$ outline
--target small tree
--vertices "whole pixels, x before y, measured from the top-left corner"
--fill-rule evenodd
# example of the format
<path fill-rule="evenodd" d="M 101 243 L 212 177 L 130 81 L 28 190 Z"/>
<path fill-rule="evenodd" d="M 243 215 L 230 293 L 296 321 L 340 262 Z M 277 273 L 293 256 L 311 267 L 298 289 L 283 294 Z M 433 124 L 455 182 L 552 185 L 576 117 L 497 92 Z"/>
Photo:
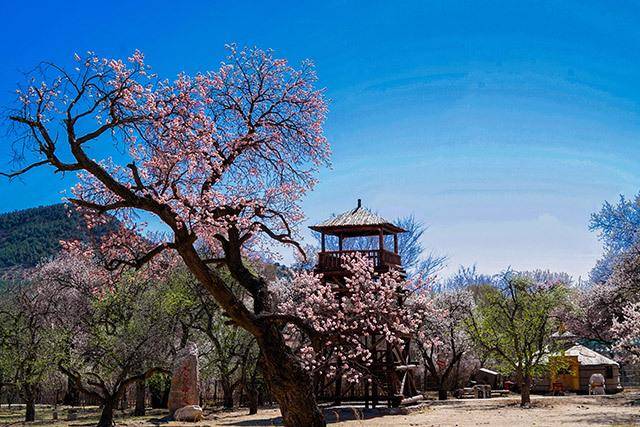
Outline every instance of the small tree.
<path fill-rule="evenodd" d="M 619 338 L 619 334 L 613 330 L 614 325 L 626 324 L 627 316 L 633 312 L 630 306 L 640 302 L 640 244 L 636 244 L 616 257 L 616 261 L 605 283 L 592 283 L 589 287 L 579 290 L 573 301 L 571 312 L 567 313 L 566 322 L 569 329 L 574 333 L 583 338 L 595 341 L 607 350 L 611 351 Z"/>
<path fill-rule="evenodd" d="M 627 199 L 621 194 L 617 204 L 605 202 L 599 212 L 591 214 L 590 230 L 597 231 L 604 246 L 605 252 L 602 258 L 598 260 L 590 275 L 591 281 L 596 284 L 601 284 L 607 282 L 615 266 L 621 256 L 639 242 L 640 238 L 640 193 L 632 199 Z"/>
<path fill-rule="evenodd" d="M 609 303 L 607 314 L 607 325 L 611 325 L 609 336 L 613 345 L 613 349 L 622 358 L 635 363 L 640 361 L 640 264 L 640 244 L 636 244 L 625 253 L 615 267 L 612 274 L 606 284 L 599 286 L 601 294 L 609 291 L 606 297 Z"/>
<path fill-rule="evenodd" d="M 59 369 L 71 378 L 81 390 L 99 400 L 103 407 L 98 426 L 109 427 L 113 426 L 113 412 L 119 400 L 129 386 L 158 372 L 166 372 L 170 366 L 172 342 L 176 334 L 175 323 L 166 313 L 162 306 L 163 281 L 146 269 L 136 272 L 127 270 L 110 275 L 79 254 L 66 254 L 40 267 L 38 274 L 42 281 L 48 281 L 52 292 L 62 297 L 66 316 L 61 316 L 56 327 L 66 335 L 66 347 L 70 351 L 59 363 Z"/>
<path fill-rule="evenodd" d="M 471 293 L 465 290 L 454 290 L 436 294 L 433 301 L 433 307 L 439 311 L 438 315 L 433 315 L 432 311 L 423 311 L 427 316 L 421 317 L 419 326 L 413 334 L 415 344 L 421 355 L 425 369 L 425 380 L 428 372 L 437 383 L 439 399 L 444 401 L 447 397 L 447 387 L 453 374 L 459 369 L 464 358 L 470 358 L 471 343 L 469 336 L 464 327 L 464 323 L 471 315 L 473 308 L 473 299 Z"/>
<path fill-rule="evenodd" d="M 44 380 L 55 371 L 57 361 L 61 356 L 61 339 L 53 325 L 58 314 L 62 301 L 59 294 L 53 293 L 46 283 L 35 280 L 25 282 L 15 283 L 4 289 L 0 297 L 0 372 L 3 372 L 3 381 L 16 389 L 26 405 L 25 421 L 35 421 L 35 404 L 38 391 Z"/>
<path fill-rule="evenodd" d="M 521 391 L 521 407 L 530 406 L 530 389 L 534 376 L 544 370 L 549 354 L 553 351 L 550 338 L 553 332 L 557 330 L 558 325 L 554 315 L 557 309 L 562 305 L 567 293 L 565 284 L 556 282 L 536 282 L 529 275 L 507 272 L 495 286 L 485 288 L 479 295 L 476 308 L 470 318 L 466 323 L 468 332 L 477 346 L 484 350 L 496 360 L 503 370 L 514 373 L 518 385 Z"/>
<path fill-rule="evenodd" d="M 640 302 L 626 306 L 623 310 L 624 319 L 620 321 L 614 320 L 612 331 L 613 335 L 617 340 L 613 349 L 623 358 L 633 363 L 638 363 L 640 360 Z"/>

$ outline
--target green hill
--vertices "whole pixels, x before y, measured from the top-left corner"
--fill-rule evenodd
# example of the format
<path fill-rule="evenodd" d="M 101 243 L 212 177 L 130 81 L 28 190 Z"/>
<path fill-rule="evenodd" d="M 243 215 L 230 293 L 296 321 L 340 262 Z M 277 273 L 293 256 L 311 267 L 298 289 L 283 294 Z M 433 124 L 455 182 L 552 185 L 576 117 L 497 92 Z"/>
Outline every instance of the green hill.
<path fill-rule="evenodd" d="M 35 266 L 42 259 L 52 256 L 60 250 L 60 241 L 77 239 L 86 240 L 92 235 L 102 235 L 113 225 L 98 227 L 90 232 L 87 228 L 82 218 L 75 210 L 64 204 L 55 204 L 57 205 L 46 206 L 0 214 L 0 269 L 26 268 Z"/>

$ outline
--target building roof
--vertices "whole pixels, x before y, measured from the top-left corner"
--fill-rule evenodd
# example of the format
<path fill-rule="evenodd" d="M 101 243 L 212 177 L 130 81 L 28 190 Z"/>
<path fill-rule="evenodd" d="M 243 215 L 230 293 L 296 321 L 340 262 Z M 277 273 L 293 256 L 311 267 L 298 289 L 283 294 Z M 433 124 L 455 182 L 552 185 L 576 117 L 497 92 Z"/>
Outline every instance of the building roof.
<path fill-rule="evenodd" d="M 499 375 L 499 373 L 495 371 L 485 368 L 481 368 L 480 367 L 479 372 L 482 372 L 495 376 Z"/>
<path fill-rule="evenodd" d="M 557 339 L 569 340 L 570 339 L 572 340 L 576 338 L 576 335 L 569 331 L 564 331 L 566 332 L 556 332 L 551 335 L 552 338 Z"/>
<path fill-rule="evenodd" d="M 619 366 L 619 364 L 613 360 L 590 349 L 582 345 L 577 344 L 564 351 L 564 356 L 577 356 L 580 365 L 612 365 Z"/>
<path fill-rule="evenodd" d="M 381 227 L 385 233 L 401 233 L 406 231 L 395 225 L 386 219 L 371 211 L 363 206 L 359 198 L 358 203 L 356 208 L 342 213 L 310 227 L 313 230 L 330 234 L 350 234 L 349 229 L 354 234 L 362 234 L 368 230 L 372 234 L 376 234 Z"/>

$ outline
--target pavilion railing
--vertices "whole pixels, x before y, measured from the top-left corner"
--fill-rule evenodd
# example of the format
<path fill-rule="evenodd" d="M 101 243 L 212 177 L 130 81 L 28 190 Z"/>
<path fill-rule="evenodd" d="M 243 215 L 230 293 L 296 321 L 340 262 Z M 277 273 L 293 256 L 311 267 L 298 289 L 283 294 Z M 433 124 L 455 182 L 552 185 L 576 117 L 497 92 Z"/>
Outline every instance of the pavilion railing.
<path fill-rule="evenodd" d="M 345 262 L 348 257 L 356 253 L 359 253 L 371 260 L 375 268 L 386 266 L 398 266 L 402 263 L 399 255 L 389 251 L 383 250 L 343 250 L 341 251 L 329 251 L 319 252 L 318 269 L 322 271 L 334 271 L 342 269 Z"/>

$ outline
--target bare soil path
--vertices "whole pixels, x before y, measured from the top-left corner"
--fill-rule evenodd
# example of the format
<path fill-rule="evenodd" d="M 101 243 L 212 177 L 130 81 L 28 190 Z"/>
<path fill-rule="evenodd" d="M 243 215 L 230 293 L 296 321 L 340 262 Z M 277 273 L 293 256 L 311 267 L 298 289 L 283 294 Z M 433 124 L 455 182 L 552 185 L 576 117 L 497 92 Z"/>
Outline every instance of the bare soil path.
<path fill-rule="evenodd" d="M 517 397 L 496 398 L 483 400 L 468 400 L 428 401 L 415 407 L 389 411 L 385 408 L 365 411 L 359 408 L 346 407 L 325 409 L 328 422 L 333 426 L 431 426 L 435 427 L 498 426 L 640 426 L 640 391 L 628 391 L 614 396 L 584 396 L 552 397 L 532 396 L 533 404 L 531 409 L 520 409 Z M 153 426 L 167 427 L 188 426 L 208 427 L 213 426 L 232 426 L 245 427 L 282 425 L 278 408 L 261 409 L 257 415 L 246 415 L 246 410 L 218 411 L 209 413 L 206 420 L 196 424 L 168 421 L 162 411 L 153 411 L 145 417 L 135 418 L 121 415 L 116 421 L 118 426 L 146 427 Z M 93 426 L 98 416 L 98 408 L 86 408 L 77 421 L 69 422 L 62 420 L 55 422 L 51 421 L 51 411 L 41 407 L 39 420 L 28 425 L 55 426 Z M 10 412 L 4 405 L 0 410 L 0 426 L 22 426 L 20 408 L 13 408 Z M 65 418 L 62 412 L 59 417 Z"/>

